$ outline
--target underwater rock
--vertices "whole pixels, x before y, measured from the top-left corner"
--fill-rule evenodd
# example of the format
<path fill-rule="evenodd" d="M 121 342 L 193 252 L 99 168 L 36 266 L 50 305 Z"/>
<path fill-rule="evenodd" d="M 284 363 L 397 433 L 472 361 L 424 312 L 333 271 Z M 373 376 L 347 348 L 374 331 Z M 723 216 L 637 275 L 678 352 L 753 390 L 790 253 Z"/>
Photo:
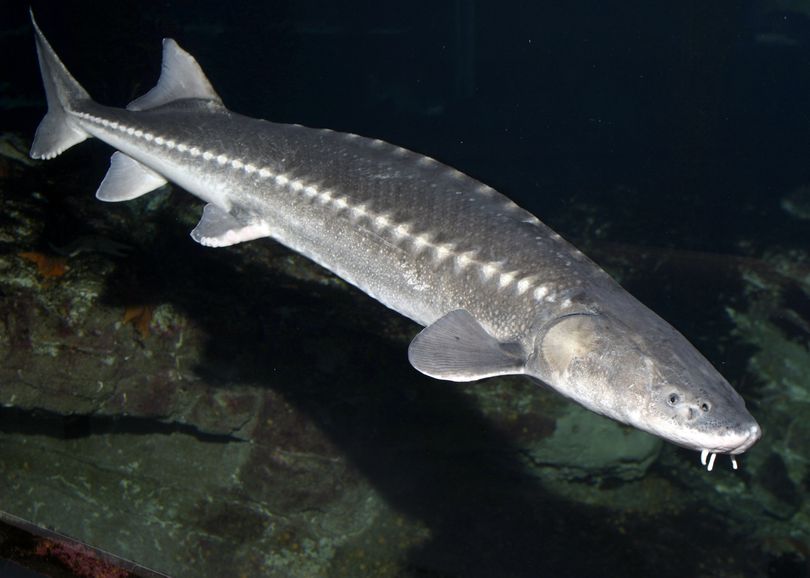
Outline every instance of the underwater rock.
<path fill-rule="evenodd" d="M 782 209 L 795 218 L 805 220 L 810 220 L 810 186 L 805 185 L 796 188 L 785 195 L 780 202 Z"/>
<path fill-rule="evenodd" d="M 549 489 L 556 491 L 562 487 L 558 482 L 569 482 L 603 480 L 631 480 L 641 478 L 657 457 L 662 446 L 660 439 L 593 413 L 551 392 L 537 392 L 538 384 L 521 378 L 500 378 L 469 385 L 467 391 L 484 414 L 506 438 L 511 447 L 516 448 L 527 471 L 545 482 L 551 482 Z"/>
<path fill-rule="evenodd" d="M 658 438 L 617 424 L 607 419 L 572 405 L 566 414 L 557 419 L 554 433 L 547 438 L 540 440 L 524 451 L 531 467 L 545 470 L 545 475 L 566 480 L 620 479 L 627 480 L 640 479 L 658 455 L 663 443 Z"/>
<path fill-rule="evenodd" d="M 747 300 L 726 310 L 735 324 L 737 336 L 753 347 L 748 363 L 749 372 L 760 382 L 758 405 L 764 408 L 765 429 L 771 442 L 767 447 L 768 451 L 753 452 L 745 464 L 752 473 L 751 495 L 741 502 L 737 500 L 738 512 L 752 519 L 762 509 L 770 515 L 752 530 L 767 546 L 768 550 L 778 556 L 807 555 L 806 545 L 810 539 L 810 518 L 805 494 L 810 473 L 810 386 L 807 379 L 810 367 L 810 276 L 804 263 L 808 263 L 808 255 L 796 250 L 789 253 L 769 255 L 762 260 L 769 265 L 767 272 L 759 268 L 746 268 L 742 272 Z"/>

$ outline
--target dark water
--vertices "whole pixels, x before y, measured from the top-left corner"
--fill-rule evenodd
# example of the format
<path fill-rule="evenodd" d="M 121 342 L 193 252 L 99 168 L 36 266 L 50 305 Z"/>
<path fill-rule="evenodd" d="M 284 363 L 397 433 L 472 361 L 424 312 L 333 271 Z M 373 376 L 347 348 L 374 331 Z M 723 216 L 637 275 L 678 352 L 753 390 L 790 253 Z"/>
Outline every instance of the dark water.
<path fill-rule="evenodd" d="M 233 2 L 32 2 L 39 24 L 69 69 L 98 102 L 120 106 L 151 88 L 159 72 L 161 37 L 172 37 L 195 56 L 228 107 L 245 115 L 363 134 L 430 155 L 497 188 L 571 240 L 695 343 L 739 390 L 766 433 L 736 471 L 704 472 L 693 453 L 666 446 L 654 459 L 621 476 L 611 467 L 572 472 L 565 465 L 526 460 L 528 449 L 560 430 L 566 402 L 517 380 L 463 388 L 416 377 L 404 358 L 415 327 L 269 243 L 211 254 L 188 242 L 190 200 L 177 191 L 160 206 L 103 207 L 91 197 L 106 168 L 109 150 L 98 143 L 80 145 L 53 162 L 32 168 L 7 159 L 0 184 L 12 216 L 3 216 L 3 354 L 23 367 L 55 365 L 80 382 L 101 383 L 102 365 L 42 353 L 48 347 L 96 348 L 105 339 L 124 339 L 141 370 L 103 373 L 108 380 L 139 384 L 140 397 L 76 403 L 67 378 L 63 389 L 21 387 L 11 372 L 3 376 L 0 509 L 173 575 L 349 576 L 802 576 L 809 575 L 810 375 L 810 2 L 575 2 Z M 30 140 L 45 107 L 25 3 L 5 1 L 0 22 L 0 131 Z M 20 252 L 64 246 L 81 233 L 124 242 L 134 254 L 71 260 L 64 280 L 22 284 Z M 92 306 L 80 321 L 48 324 L 48 312 L 78 300 L 97 279 L 105 322 Z M 141 334 L 120 321 L 136 302 L 158 311 Z M 12 309 L 30 307 L 24 347 L 15 338 Z M 180 357 L 165 352 L 182 346 L 194 360 L 181 379 L 169 375 Z M 179 402 L 204 390 L 191 411 Z M 35 191 L 49 201 L 25 206 Z M 118 321 L 117 338 L 103 333 Z M 113 452 L 136 460 L 112 462 Z"/>

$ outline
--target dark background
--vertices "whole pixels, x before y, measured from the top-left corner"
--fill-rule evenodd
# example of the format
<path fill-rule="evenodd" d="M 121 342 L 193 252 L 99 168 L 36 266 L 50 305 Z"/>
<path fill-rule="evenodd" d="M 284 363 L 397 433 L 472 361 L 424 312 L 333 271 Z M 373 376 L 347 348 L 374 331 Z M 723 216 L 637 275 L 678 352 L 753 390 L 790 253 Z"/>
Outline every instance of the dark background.
<path fill-rule="evenodd" d="M 75 76 L 99 102 L 122 105 L 151 87 L 159 72 L 161 37 L 170 36 L 195 55 L 230 109 L 252 116 L 354 132 L 388 140 L 440 159 L 503 191 L 569 237 L 583 236 L 583 224 L 568 220 L 573 203 L 587 203 L 607 222 L 628 219 L 611 230 L 611 240 L 737 253 L 740 240 L 756 237 L 758 242 L 781 242 L 803 234 L 807 227 L 790 228 L 778 206 L 781 195 L 809 181 L 806 154 L 810 140 L 810 21 L 808 15 L 780 10 L 765 2 L 461 2 L 199 2 L 33 2 L 41 26 Z M 24 2 L 4 1 L 1 39 L 3 98 L 30 100 L 33 106 L 0 111 L 1 127 L 31 134 L 40 118 L 42 96 Z"/>

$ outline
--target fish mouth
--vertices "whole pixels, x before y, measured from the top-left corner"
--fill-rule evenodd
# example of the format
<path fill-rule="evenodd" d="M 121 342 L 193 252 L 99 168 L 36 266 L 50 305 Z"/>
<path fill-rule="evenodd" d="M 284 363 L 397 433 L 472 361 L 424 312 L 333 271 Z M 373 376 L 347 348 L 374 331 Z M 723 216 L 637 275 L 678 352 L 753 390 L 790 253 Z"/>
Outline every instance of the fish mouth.
<path fill-rule="evenodd" d="M 689 449 L 717 454 L 737 455 L 743 453 L 752 447 L 760 438 L 762 433 L 760 426 L 752 420 L 732 428 L 730 427 L 724 431 L 715 429 L 707 431 L 663 428 L 649 428 L 648 431 L 678 445 Z"/>
<path fill-rule="evenodd" d="M 761 429 L 758 424 L 754 423 L 746 429 L 740 432 L 736 437 L 734 444 L 725 443 L 719 447 L 714 447 L 711 449 L 705 448 L 701 450 L 701 461 L 702 465 L 706 466 L 708 471 L 712 470 L 718 453 L 728 454 L 730 458 L 733 469 L 738 469 L 738 464 L 735 456 L 743 453 L 749 449 L 758 441 L 761 436 Z"/>
<path fill-rule="evenodd" d="M 716 436 L 710 436 L 701 444 L 699 441 L 694 449 L 707 451 L 711 453 L 719 453 L 735 455 L 743 453 L 749 449 L 758 441 L 761 436 L 761 428 L 755 421 L 750 424 L 742 427 L 736 428 L 733 431 Z"/>

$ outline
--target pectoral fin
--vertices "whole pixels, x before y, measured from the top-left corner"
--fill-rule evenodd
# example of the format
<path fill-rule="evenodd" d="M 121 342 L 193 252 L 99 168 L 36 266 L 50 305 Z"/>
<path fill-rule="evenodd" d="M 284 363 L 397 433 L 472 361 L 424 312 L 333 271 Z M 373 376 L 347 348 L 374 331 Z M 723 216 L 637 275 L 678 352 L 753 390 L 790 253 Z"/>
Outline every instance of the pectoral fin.
<path fill-rule="evenodd" d="M 269 229 L 265 222 L 242 223 L 225 211 L 213 205 L 209 204 L 204 207 L 202 218 L 191 234 L 193 239 L 204 246 L 213 247 L 224 247 L 252 240 L 270 235 Z"/>
<path fill-rule="evenodd" d="M 410 345 L 408 354 L 411 364 L 419 371 L 434 378 L 460 382 L 472 381 L 493 376 L 524 373 L 525 355 L 521 346 L 517 343 L 502 343 L 490 335 L 471 314 L 464 310 L 455 310 L 445 315 L 426 328 L 416 336 Z"/>

